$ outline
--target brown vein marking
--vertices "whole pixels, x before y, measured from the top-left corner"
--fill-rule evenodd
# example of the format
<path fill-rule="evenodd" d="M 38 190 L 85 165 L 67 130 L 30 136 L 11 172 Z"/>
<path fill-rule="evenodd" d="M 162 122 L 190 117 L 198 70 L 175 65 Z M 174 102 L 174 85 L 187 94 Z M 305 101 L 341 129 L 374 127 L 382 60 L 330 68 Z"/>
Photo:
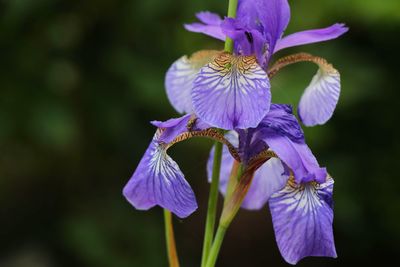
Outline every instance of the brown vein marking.
<path fill-rule="evenodd" d="M 237 69 L 242 72 L 244 72 L 257 68 L 257 62 L 255 57 L 253 56 L 235 56 L 229 53 L 225 52 L 224 52 L 216 56 L 212 62 L 210 62 L 212 68 L 218 70 L 222 72 L 226 72 L 231 71 L 231 68 L 227 68 L 227 65 L 229 65 L 233 68 Z"/>
<path fill-rule="evenodd" d="M 304 53 L 298 53 L 281 58 L 275 62 L 273 66 L 269 69 L 268 74 L 269 77 L 271 78 L 278 72 L 283 68 L 289 65 L 300 62 L 312 62 L 316 64 L 325 72 L 330 74 L 337 73 L 337 70 L 329 63 L 323 58 L 311 55 L 312 54 Z"/>
<path fill-rule="evenodd" d="M 204 137 L 212 139 L 216 141 L 218 141 L 226 145 L 227 146 L 230 153 L 234 159 L 240 162 L 241 160 L 239 155 L 236 149 L 223 135 L 219 130 L 212 128 L 210 128 L 205 130 L 199 131 L 191 131 L 183 133 L 177 136 L 172 142 L 168 144 L 166 148 L 168 148 L 174 145 L 175 144 L 193 137 Z"/>

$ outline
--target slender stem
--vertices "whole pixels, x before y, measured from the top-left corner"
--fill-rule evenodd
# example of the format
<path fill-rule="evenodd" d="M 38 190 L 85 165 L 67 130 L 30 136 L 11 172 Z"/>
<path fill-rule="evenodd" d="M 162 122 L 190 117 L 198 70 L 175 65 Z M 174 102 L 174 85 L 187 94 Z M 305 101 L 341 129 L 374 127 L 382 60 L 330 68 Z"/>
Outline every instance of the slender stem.
<path fill-rule="evenodd" d="M 233 18 L 237 17 L 236 16 L 238 1 L 239 0 L 229 0 L 228 12 L 227 16 Z M 225 43 L 224 51 L 232 53 L 233 51 L 233 47 L 234 43 L 232 39 L 228 37 L 227 36 Z"/>
<path fill-rule="evenodd" d="M 212 178 L 208 202 L 207 216 L 206 220 L 205 233 L 203 245 L 202 262 L 201 266 L 204 267 L 206 263 L 212 243 L 214 232 L 217 207 L 218 193 L 221 163 L 222 150 L 223 146 L 222 143 L 217 142 L 215 143 L 213 165 Z"/>
<path fill-rule="evenodd" d="M 165 209 L 164 210 L 165 231 L 166 239 L 166 243 L 168 256 L 169 266 L 172 267 L 180 267 L 175 243 L 174 233 L 171 212 Z"/>
<path fill-rule="evenodd" d="M 211 250 L 206 264 L 205 267 L 214 267 L 223 241 L 227 229 L 227 225 L 226 227 L 220 224 L 217 231 Z"/>

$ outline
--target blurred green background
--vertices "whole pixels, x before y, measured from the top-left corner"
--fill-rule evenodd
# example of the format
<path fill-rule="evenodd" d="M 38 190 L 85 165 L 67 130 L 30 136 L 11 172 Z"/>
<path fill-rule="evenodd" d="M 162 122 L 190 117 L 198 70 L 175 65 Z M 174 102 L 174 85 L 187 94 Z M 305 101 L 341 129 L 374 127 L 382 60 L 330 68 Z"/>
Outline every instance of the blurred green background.
<path fill-rule="evenodd" d="M 215 11 L 222 15 L 226 13 L 227 0 L 128 0 L 124 1 L 110 0 L 63 1 L 59 0 L 0 0 L 0 267 L 92 266 L 139 267 L 167 266 L 164 245 L 162 209 L 155 208 L 148 212 L 134 210 L 122 197 L 121 192 L 152 137 L 154 129 L 148 122 L 153 119 L 164 120 L 177 115 L 168 102 L 163 85 L 164 74 L 171 63 L 180 56 L 202 49 L 221 49 L 223 44 L 208 37 L 184 31 L 182 23 L 194 21 L 194 13 L 203 10 Z M 346 22 L 351 31 L 339 40 L 282 51 L 278 56 L 302 51 L 325 57 L 340 70 L 342 77 L 342 95 L 335 115 L 326 126 L 305 129 L 308 142 L 322 165 L 326 165 L 335 180 L 335 236 L 339 259 L 304 259 L 298 266 L 351 266 L 367 264 L 378 265 L 397 258 L 400 247 L 400 180 L 397 172 L 400 156 L 398 105 L 400 89 L 395 81 L 399 74 L 400 0 L 297 0 L 291 1 L 292 17 L 287 33 L 305 29 L 323 27 L 338 22 Z M 255 266 L 288 266 L 281 257 L 275 243 L 269 211 L 265 209 L 257 212 L 241 211 L 227 234 L 218 266 L 232 267 Z M 205 177 L 205 164 L 212 142 L 197 139 L 177 146 L 170 152 L 183 169 L 197 196 L 200 209 L 187 219 L 175 221 L 178 248 L 183 267 L 199 266 L 208 189 Z M 315 66 L 305 63 L 287 68 L 272 80 L 274 101 L 295 104 L 316 70 Z"/>

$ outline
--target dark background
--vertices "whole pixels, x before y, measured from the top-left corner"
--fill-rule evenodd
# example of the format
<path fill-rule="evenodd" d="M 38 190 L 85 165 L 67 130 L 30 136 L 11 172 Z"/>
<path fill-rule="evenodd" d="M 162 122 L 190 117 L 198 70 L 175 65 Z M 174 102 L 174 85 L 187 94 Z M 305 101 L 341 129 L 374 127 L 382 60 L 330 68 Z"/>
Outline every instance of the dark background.
<path fill-rule="evenodd" d="M 0 267 L 92 266 L 137 267 L 166 266 L 162 213 L 160 207 L 144 212 L 133 209 L 121 195 L 122 189 L 134 170 L 155 130 L 148 122 L 153 119 L 164 120 L 177 115 L 167 100 L 163 84 L 164 74 L 171 63 L 180 56 L 202 49 L 221 49 L 223 44 L 203 35 L 186 32 L 181 25 L 185 22 L 194 22 L 194 12 L 206 9 L 226 15 L 227 0 L 133 0 L 127 1 L 103 0 L 70 1 L 50 0 L 0 0 Z M 335 179 L 335 237 L 339 259 L 309 258 L 302 261 L 298 266 L 356 266 L 368 264 L 382 266 L 383 262 L 397 260 L 400 249 L 400 183 L 398 174 L 400 154 L 398 120 L 400 89 L 398 85 L 399 66 L 400 2 L 396 0 L 375 1 L 369 0 L 297 0 L 292 2 L 292 20 L 286 33 L 327 26 L 336 22 L 346 22 L 351 31 L 335 41 L 286 50 L 276 56 L 302 51 L 325 57 L 342 73 L 342 94 L 335 116 L 324 126 L 305 129 L 308 143 L 321 162 Z M 240 211 L 228 233 L 222 249 L 218 266 L 288 266 L 281 257 L 275 243 L 269 211 L 265 208 L 259 212 Z M 212 142 L 196 139 L 177 146 L 170 152 L 181 167 L 197 195 L 199 210 L 187 219 L 174 221 L 182 266 L 199 266 L 208 186 L 205 177 L 205 164 Z M 315 66 L 304 63 L 286 69 L 272 80 L 274 101 L 295 104 L 316 70 Z"/>

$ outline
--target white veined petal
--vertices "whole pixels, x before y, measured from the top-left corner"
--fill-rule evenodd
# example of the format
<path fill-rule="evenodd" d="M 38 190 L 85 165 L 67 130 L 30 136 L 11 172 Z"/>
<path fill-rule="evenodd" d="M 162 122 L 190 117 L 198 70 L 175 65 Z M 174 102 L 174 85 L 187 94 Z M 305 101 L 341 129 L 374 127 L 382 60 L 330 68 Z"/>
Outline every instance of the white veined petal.
<path fill-rule="evenodd" d="M 258 65 L 255 56 L 235 56 L 228 53 L 221 53 L 211 62 L 202 68 L 193 83 L 192 99 L 194 111 L 202 120 L 215 127 L 229 130 L 256 127 L 269 110 L 271 97 L 270 92 L 270 86 L 268 77 L 264 70 Z"/>
<path fill-rule="evenodd" d="M 303 123 L 307 126 L 321 125 L 328 121 L 332 116 L 339 99 L 341 87 L 340 86 L 340 76 L 339 72 L 323 59 L 319 59 L 317 63 L 320 67 L 317 73 L 313 78 L 311 82 L 304 92 L 299 103 L 298 112 Z"/>
<path fill-rule="evenodd" d="M 327 176 L 327 180 L 322 185 L 315 182 L 310 182 L 303 184 L 296 184 L 293 178 L 289 179 L 286 187 L 277 193 L 273 194 L 269 200 L 269 204 L 272 217 L 275 234 L 279 249 L 282 255 L 288 263 L 295 264 L 304 257 L 311 256 L 319 256 L 336 257 L 336 253 L 333 236 L 332 222 L 333 222 L 332 198 L 333 188 L 333 179 Z"/>

